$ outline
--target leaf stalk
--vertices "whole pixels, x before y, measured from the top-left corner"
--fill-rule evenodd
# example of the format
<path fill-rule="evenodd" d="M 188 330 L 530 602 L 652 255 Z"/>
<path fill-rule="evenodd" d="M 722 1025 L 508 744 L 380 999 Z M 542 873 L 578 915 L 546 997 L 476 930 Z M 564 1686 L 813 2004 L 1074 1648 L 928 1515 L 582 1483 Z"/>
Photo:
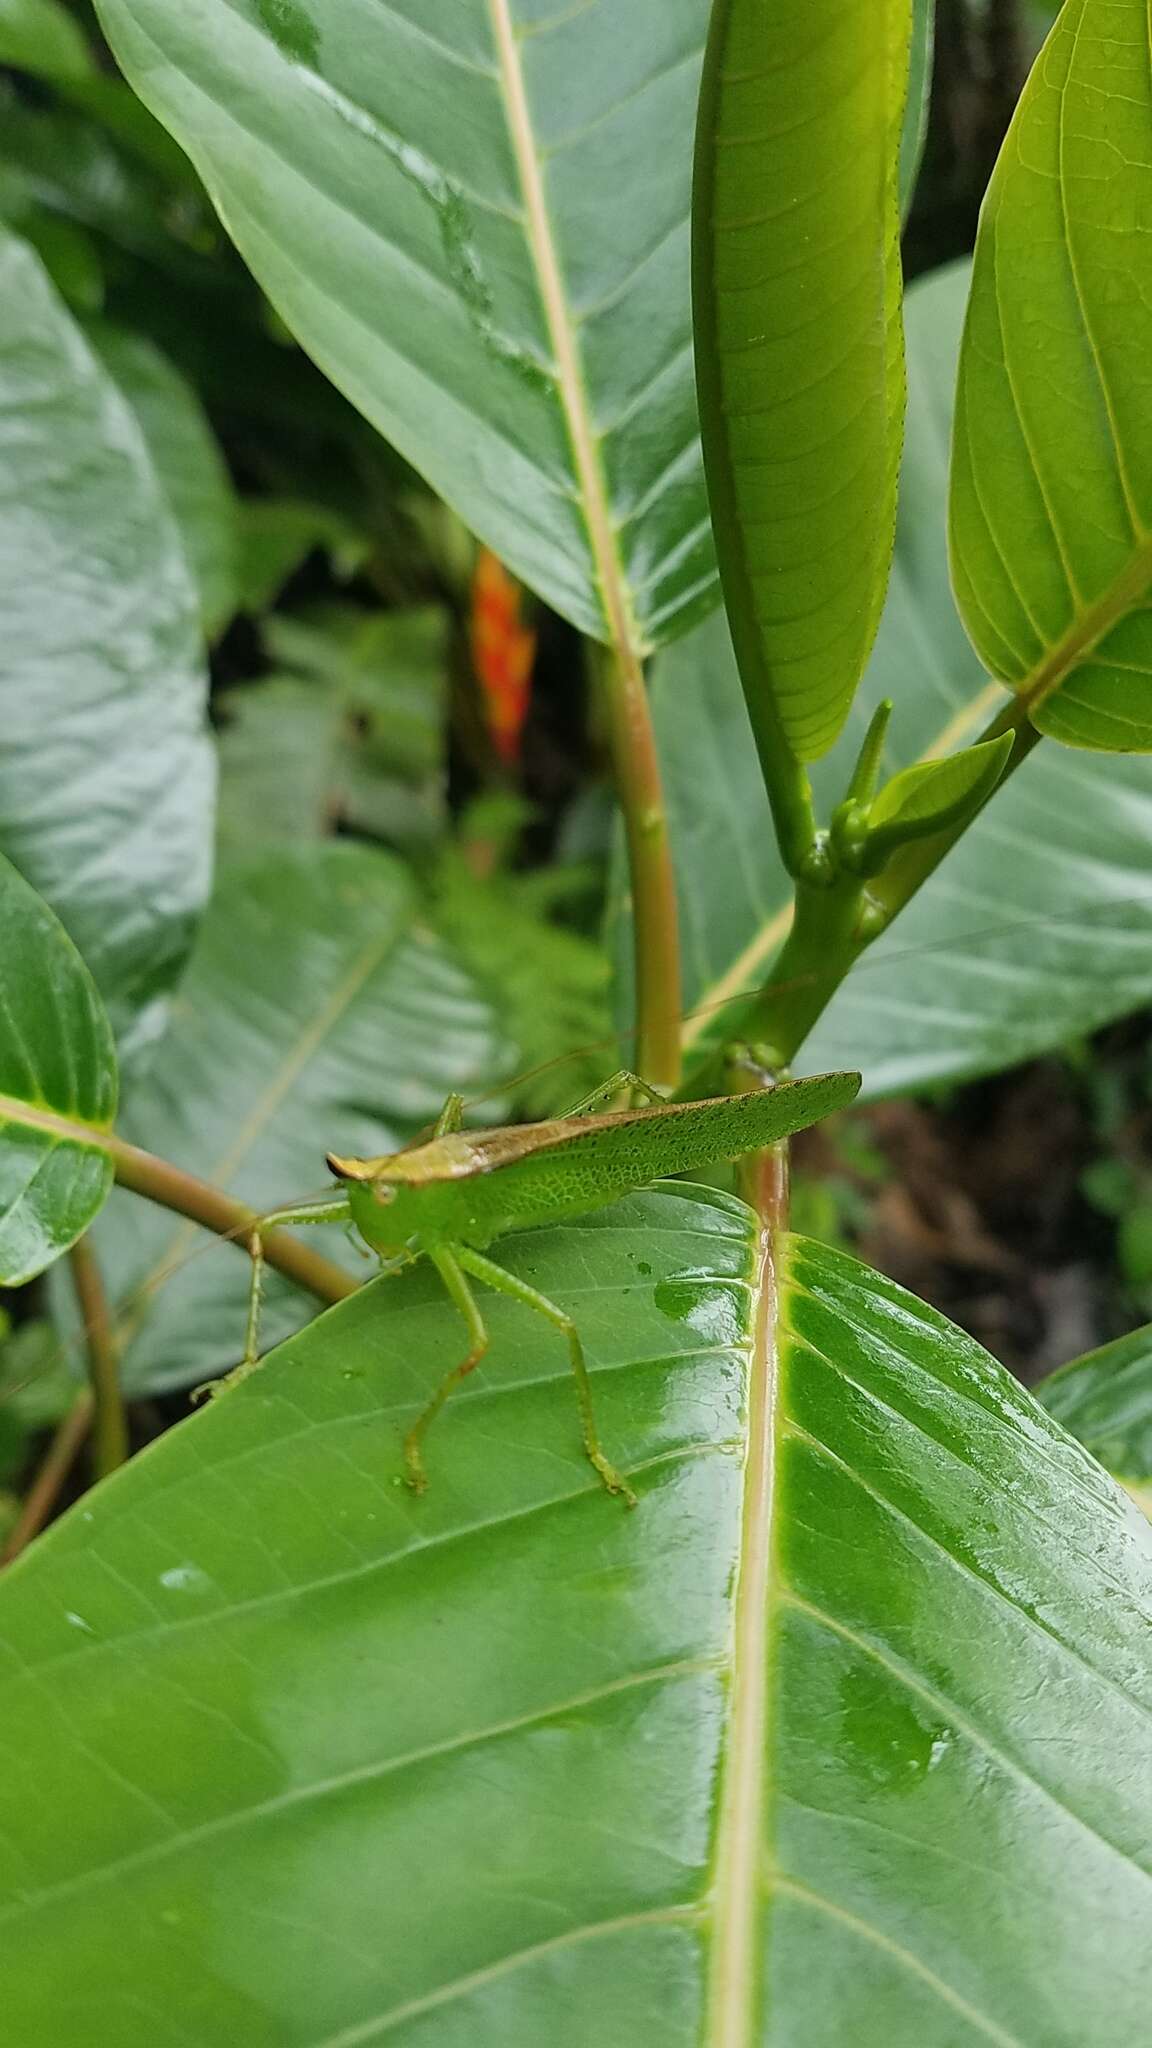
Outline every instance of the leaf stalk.
<path fill-rule="evenodd" d="M 107 1295 L 98 1260 L 87 1235 L 72 1246 L 69 1257 L 70 1272 L 85 1340 L 89 1384 L 92 1400 L 92 1459 L 96 1478 L 104 1478 L 124 1464 L 129 1456 L 129 1435 L 117 1351 Z"/>
<path fill-rule="evenodd" d="M 681 996 L 678 906 L 668 824 L 651 715 L 641 661 L 630 647 L 620 645 L 600 664 L 615 786 L 623 817 L 632 897 L 637 1064 L 645 1080 L 664 1091 L 676 1088 L 681 1068 L 680 1012 Z"/>
<path fill-rule="evenodd" d="M 999 780 L 977 807 L 930 836 L 907 842 L 894 854 L 881 876 L 866 881 L 844 870 L 827 886 L 797 885 L 793 925 L 772 966 L 763 990 L 740 1016 L 741 1040 L 754 1044 L 757 1058 L 777 1072 L 787 1070 L 862 952 L 881 935 L 933 873 L 994 794 L 1029 756 L 1041 736 L 1030 722 L 1025 700 L 1013 699 L 1004 705 L 981 735 L 979 744 L 1010 734 L 1013 742 Z M 685 1077 L 678 1098 L 696 1100 L 723 1086 L 730 1059 L 729 1049 L 712 1047 Z"/>

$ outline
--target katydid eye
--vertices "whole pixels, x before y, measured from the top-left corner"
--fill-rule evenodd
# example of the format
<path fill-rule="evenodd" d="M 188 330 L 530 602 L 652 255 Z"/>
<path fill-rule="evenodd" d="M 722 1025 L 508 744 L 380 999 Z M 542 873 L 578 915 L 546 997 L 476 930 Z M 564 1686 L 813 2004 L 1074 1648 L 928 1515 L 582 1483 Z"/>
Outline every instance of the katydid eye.
<path fill-rule="evenodd" d="M 392 1203 L 395 1197 L 395 1189 L 389 1184 L 378 1181 L 372 1183 L 372 1190 L 375 1201 L 382 1206 L 387 1206 Z"/>

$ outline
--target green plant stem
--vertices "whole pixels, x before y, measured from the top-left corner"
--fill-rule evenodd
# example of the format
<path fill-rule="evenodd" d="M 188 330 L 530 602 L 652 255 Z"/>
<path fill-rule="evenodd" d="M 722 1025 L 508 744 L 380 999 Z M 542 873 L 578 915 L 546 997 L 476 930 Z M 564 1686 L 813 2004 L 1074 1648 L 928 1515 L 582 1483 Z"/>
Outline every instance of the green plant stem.
<path fill-rule="evenodd" d="M 97 1479 L 105 1477 L 125 1463 L 129 1455 L 129 1436 L 111 1315 L 99 1263 L 86 1236 L 73 1245 L 69 1254 L 70 1271 L 85 1339 L 89 1383 L 92 1399 L 93 1465 Z"/>
<path fill-rule="evenodd" d="M 115 1135 L 14 1098 L 0 1095 L 0 1121 L 43 1131 L 87 1148 L 103 1150 L 112 1162 L 116 1183 L 185 1217 L 227 1240 L 243 1243 L 260 1220 L 260 1213 L 216 1187 Z M 356 1291 L 358 1284 L 334 1263 L 284 1231 L 271 1231 L 263 1241 L 266 1262 L 322 1301 L 334 1304 Z"/>
<path fill-rule="evenodd" d="M 681 994 L 677 896 L 658 757 L 641 661 L 629 647 L 618 647 L 600 664 L 615 785 L 624 820 L 633 914 L 637 1066 L 644 1078 L 662 1090 L 676 1087 L 681 1066 L 680 1016 Z"/>
<path fill-rule="evenodd" d="M 894 856 L 882 874 L 868 882 L 844 872 L 826 886 L 798 883 L 793 924 L 762 990 L 741 1014 L 739 1036 L 756 1047 L 757 1056 L 777 1071 L 787 1069 L 861 953 L 885 930 L 972 824 L 972 815 L 932 836 L 911 842 Z M 1026 701 L 1016 698 L 1004 706 L 980 737 L 982 743 L 1011 732 L 1014 743 L 996 789 L 1024 762 L 1041 736 L 1029 721 Z M 712 1047 L 678 1090 L 679 1099 L 702 1098 L 727 1086 L 728 1049 Z"/>
<path fill-rule="evenodd" d="M 85 1388 L 78 1396 L 58 1425 L 45 1456 L 26 1495 L 18 1518 L 0 1550 L 0 1565 L 9 1564 L 22 1553 L 48 1520 L 89 1429 L 93 1407 L 92 1393 Z"/>
<path fill-rule="evenodd" d="M 928 838 L 910 842 L 869 886 L 870 897 L 881 907 L 885 929 L 940 864 L 971 824 L 972 818 Z M 1008 702 L 980 736 L 979 744 L 1011 733 L 1014 741 L 1001 776 L 985 802 L 991 800 L 1044 736 L 1029 721 L 1026 699 L 1018 698 Z"/>
<path fill-rule="evenodd" d="M 118 1184 L 189 1219 L 223 1238 L 244 1243 L 259 1218 L 259 1211 L 166 1161 L 111 1135 L 106 1142 Z M 321 1301 L 335 1303 L 356 1292 L 359 1283 L 333 1262 L 284 1230 L 273 1230 L 262 1241 L 265 1261 Z"/>

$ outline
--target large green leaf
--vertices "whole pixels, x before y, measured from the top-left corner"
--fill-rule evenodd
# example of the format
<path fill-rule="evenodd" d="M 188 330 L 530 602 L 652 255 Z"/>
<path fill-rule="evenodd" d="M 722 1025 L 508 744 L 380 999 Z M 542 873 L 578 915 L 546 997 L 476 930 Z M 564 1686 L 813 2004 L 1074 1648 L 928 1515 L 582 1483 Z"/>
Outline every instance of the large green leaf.
<path fill-rule="evenodd" d="M 1039 729 L 1076 747 L 1152 751 L 1152 609 L 1145 601 L 1152 576 L 1152 421 L 1147 404 L 1146 365 L 1152 345 L 1152 273 L 1145 218 L 1152 199 L 1152 98 L 1146 0 L 1068 0 L 1033 68 L 991 183 L 981 222 L 958 395 L 951 517 L 952 559 L 960 608 L 983 662 L 1024 697 Z"/>
<path fill-rule="evenodd" d="M 758 745 L 771 755 L 785 743 L 804 761 L 824 755 L 842 727 L 879 622 L 892 547 L 904 396 L 896 153 L 908 76 L 909 0 L 882 0 L 880 7 L 844 7 L 839 0 L 715 0 L 701 94 L 694 199 L 694 315 L 702 433 L 717 548 L 730 626 Z"/>
<path fill-rule="evenodd" d="M 209 638 L 219 634 L 237 605 L 239 540 L 237 507 L 223 454 L 193 389 L 171 363 L 142 335 L 104 325 L 89 331 L 89 340 L 136 415 L 176 524 L 199 592 L 201 621 Z"/>
<path fill-rule="evenodd" d="M 1099 759 L 1041 744 L 883 939 L 855 969 L 805 1050 L 811 1069 L 861 1066 L 872 1094 L 1002 1067 L 1137 1007 L 1152 995 L 1152 766 L 1141 760 Z M 786 928 L 792 890 L 776 853 L 724 624 L 717 620 L 660 658 L 654 681 L 654 707 L 680 873 L 686 1008 L 709 1005 L 763 980 Z M 1005 699 L 975 660 L 950 596 L 944 530 L 949 414 L 968 270 L 957 265 L 913 286 L 907 301 L 909 407 L 898 533 L 891 587 L 872 662 L 839 749 L 815 773 L 825 811 L 839 798 L 868 718 L 882 696 L 896 699 L 886 769 L 972 741 Z M 695 1045 L 708 1021 L 688 1026 Z"/>
<path fill-rule="evenodd" d="M 23 2048 L 161 2039 L 170 2014 L 201 2048 L 419 2047 L 424 2048 L 792 2048 L 966 2048 L 979 2042 L 1094 2048 L 1143 2037 L 1152 1773 L 1152 1533 L 1099 1469 L 975 1344 L 890 1284 L 845 1258 L 794 1240 L 781 1260 L 778 1358 L 751 1213 L 724 1196 L 670 1186 L 575 1225 L 504 1243 L 499 1256 L 577 1315 L 593 1362 L 603 1431 L 642 1495 L 633 1514 L 605 1496 L 582 1458 L 563 1340 L 519 1306 L 491 1297 L 492 1354 L 432 1435 L 430 1491 L 417 1502 L 399 1482 L 399 1435 L 463 1338 L 426 1268 L 363 1290 L 74 1510 L 0 1586 L 2 1726 L 21 1767 L 3 1778 L 4 1902 L 0 1938 L 7 2024 Z"/>
<path fill-rule="evenodd" d="M 517 573 L 587 632 L 640 644 L 672 634 L 716 599 L 696 427 L 686 279 L 691 121 L 705 19 L 703 0 L 631 0 L 627 7 L 552 8 L 548 0 L 464 0 L 450 9 L 328 0 L 321 11 L 292 0 L 207 0 L 175 8 L 165 0 L 102 0 L 100 14 L 122 64 L 146 101 L 191 153 L 237 246 L 314 359 Z"/>
<path fill-rule="evenodd" d="M 9 863 L 0 858 L 0 1284 L 16 1285 L 38 1274 L 79 1237 L 100 1209 L 111 1185 L 112 1167 L 99 1139 L 111 1126 L 117 1100 L 117 1071 L 112 1037 L 103 1006 L 84 964 L 55 916 Z M 55 1118 L 67 1119 L 73 1130 L 67 1135 L 52 1126 Z M 88 1139 L 75 1133 L 78 1125 L 91 1134 Z"/>
<path fill-rule="evenodd" d="M 195 599 L 180 544 L 136 422 L 24 243 L 0 230 L 0 461 L 7 480 L 0 520 L 0 577 L 5 595 L 0 660 L 0 844 L 58 912 L 91 968 L 116 1023 L 123 1023 L 179 966 L 208 888 L 214 771 L 206 728 Z"/>
<path fill-rule="evenodd" d="M 1118 1478 L 1152 1516 L 1152 1329 L 1145 1326 L 1074 1361 L 1049 1376 L 1035 1390 L 1038 1399 L 1069 1433 L 1081 1440 L 1106 1469 Z"/>
<path fill-rule="evenodd" d="M 450 1089 L 479 1094 L 514 1063 L 488 1002 L 425 921 L 412 879 L 398 863 L 371 849 L 331 842 L 227 867 L 185 978 L 171 1026 L 143 1074 L 128 1086 L 118 1128 L 123 1136 L 227 1189 L 260 1210 L 329 1189 L 327 1150 L 373 1155 L 397 1145 L 435 1117 Z M 94 1236 L 111 1296 L 123 1317 L 124 1373 L 132 1388 L 194 1384 L 230 1367 L 242 1348 L 249 1265 L 235 1250 L 187 1259 L 205 1241 L 194 1227 L 117 1188 Z M 270 1339 L 298 1326 L 315 1305 L 274 1274 L 268 1289 Z M 325 1248 L 360 1276 L 371 1270 L 338 1232 L 325 1233 Z"/>

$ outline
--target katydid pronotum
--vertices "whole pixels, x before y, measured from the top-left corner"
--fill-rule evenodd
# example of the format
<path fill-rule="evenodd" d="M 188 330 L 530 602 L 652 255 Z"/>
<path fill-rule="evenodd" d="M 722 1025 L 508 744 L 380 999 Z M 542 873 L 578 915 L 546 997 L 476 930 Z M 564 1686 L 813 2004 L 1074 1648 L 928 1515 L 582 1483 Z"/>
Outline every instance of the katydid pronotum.
<path fill-rule="evenodd" d="M 468 1330 L 469 1351 L 440 1381 L 404 1440 L 407 1481 L 417 1493 L 426 1486 L 423 1445 L 427 1430 L 456 1386 L 475 1368 L 488 1348 L 488 1334 L 471 1283 L 477 1281 L 531 1309 L 567 1338 L 586 1454 L 607 1490 L 634 1506 L 636 1498 L 600 1445 L 585 1354 L 575 1323 L 562 1307 L 484 1255 L 500 1236 L 603 1207 L 658 1178 L 704 1169 L 767 1147 L 851 1102 L 860 1087 L 859 1073 L 829 1074 L 698 1102 L 668 1103 L 635 1076 L 623 1071 L 564 1116 L 535 1124 L 463 1131 L 461 1096 L 450 1095 L 430 1140 L 373 1160 L 328 1156 L 340 1190 L 321 1202 L 280 1209 L 262 1218 L 249 1241 L 253 1269 L 244 1360 L 213 1392 L 252 1372 L 259 1362 L 259 1323 L 263 1269 L 260 1230 L 289 1225 L 351 1223 L 388 1272 L 427 1255 Z M 652 1097 L 650 1106 L 593 1114 L 596 1105 L 628 1086 Z"/>

